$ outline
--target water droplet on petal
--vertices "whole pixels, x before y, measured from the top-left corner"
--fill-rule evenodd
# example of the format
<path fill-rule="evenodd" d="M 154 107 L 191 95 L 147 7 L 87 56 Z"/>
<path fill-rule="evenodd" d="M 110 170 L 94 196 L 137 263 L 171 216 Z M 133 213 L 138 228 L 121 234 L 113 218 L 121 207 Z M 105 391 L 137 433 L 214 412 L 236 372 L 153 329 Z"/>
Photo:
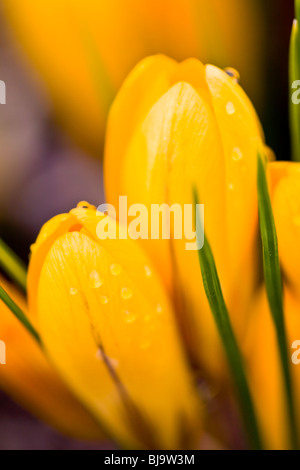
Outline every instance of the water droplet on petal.
<path fill-rule="evenodd" d="M 229 190 L 231 190 L 231 192 L 234 188 L 234 186 L 231 182 L 229 185 Z"/>
<path fill-rule="evenodd" d="M 152 273 L 152 271 L 150 267 L 149 266 L 145 266 L 144 268 L 146 276 L 149 277 L 151 277 Z"/>
<path fill-rule="evenodd" d="M 77 208 L 82 209 L 96 209 L 96 207 L 92 205 L 85 201 L 82 201 L 77 204 Z"/>
<path fill-rule="evenodd" d="M 226 110 L 228 114 L 228 115 L 232 115 L 234 114 L 236 110 L 234 104 L 232 102 L 228 102 L 226 105 Z"/>
<path fill-rule="evenodd" d="M 72 287 L 71 287 L 69 291 L 70 295 L 74 296 L 75 295 L 79 292 L 78 291 L 76 288 Z"/>
<path fill-rule="evenodd" d="M 107 296 L 101 296 L 100 299 L 99 298 L 101 304 L 104 305 L 108 304 L 109 300 Z"/>
<path fill-rule="evenodd" d="M 101 278 L 99 274 L 96 270 L 94 270 L 90 273 L 89 278 L 89 284 L 91 288 L 96 289 L 100 288 L 103 284 L 103 280 Z"/>
<path fill-rule="evenodd" d="M 121 297 L 125 300 L 127 300 L 131 298 L 133 294 L 131 289 L 126 287 L 124 287 L 123 289 L 122 287 L 121 293 Z"/>
<path fill-rule="evenodd" d="M 136 319 L 136 315 L 133 313 L 129 311 L 126 310 L 123 312 L 125 316 L 125 321 L 128 323 L 133 323 Z"/>
<path fill-rule="evenodd" d="M 239 72 L 235 69 L 231 67 L 225 68 L 225 70 L 228 76 L 229 75 L 236 84 L 238 84 L 240 80 L 240 76 Z"/>
<path fill-rule="evenodd" d="M 163 310 L 161 305 L 159 304 L 158 304 L 156 309 L 157 313 L 161 314 Z"/>
<path fill-rule="evenodd" d="M 233 150 L 232 155 L 232 159 L 237 162 L 242 160 L 243 156 L 243 154 L 240 148 L 236 147 Z"/>
<path fill-rule="evenodd" d="M 110 267 L 110 271 L 112 275 L 116 276 L 120 274 L 122 270 L 121 266 L 118 264 L 112 264 Z"/>

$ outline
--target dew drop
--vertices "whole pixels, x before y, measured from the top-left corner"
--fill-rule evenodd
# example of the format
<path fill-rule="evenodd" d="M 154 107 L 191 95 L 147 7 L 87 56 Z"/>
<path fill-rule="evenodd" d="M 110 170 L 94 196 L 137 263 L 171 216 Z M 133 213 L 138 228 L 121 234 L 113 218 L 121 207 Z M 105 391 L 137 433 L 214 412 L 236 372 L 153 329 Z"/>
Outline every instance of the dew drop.
<path fill-rule="evenodd" d="M 121 273 L 122 269 L 120 265 L 118 264 L 112 264 L 110 267 L 110 271 L 112 275 L 117 276 Z"/>
<path fill-rule="evenodd" d="M 234 190 L 234 186 L 231 182 L 229 185 L 229 189 L 230 191 Z"/>
<path fill-rule="evenodd" d="M 243 157 L 243 154 L 240 148 L 236 147 L 233 150 L 232 155 L 232 159 L 236 162 L 241 161 Z"/>
<path fill-rule="evenodd" d="M 95 270 L 94 270 L 90 273 L 89 278 L 89 284 L 91 288 L 96 289 L 100 288 L 103 284 L 103 280 L 100 277 L 99 273 Z"/>
<path fill-rule="evenodd" d="M 100 299 L 99 298 L 101 304 L 104 305 L 108 304 L 109 300 L 107 296 L 101 296 Z"/>
<path fill-rule="evenodd" d="M 125 316 L 125 321 L 128 323 L 133 323 L 136 319 L 136 315 L 133 313 L 129 311 L 126 310 L 123 312 Z"/>
<path fill-rule="evenodd" d="M 150 267 L 148 266 L 144 266 L 145 273 L 147 277 L 151 277 L 152 273 L 152 271 Z"/>
<path fill-rule="evenodd" d="M 121 296 L 124 300 L 128 300 L 128 299 L 132 298 L 132 296 L 133 294 L 131 289 L 126 287 L 122 288 L 121 292 Z"/>
<path fill-rule="evenodd" d="M 240 80 L 240 76 L 239 72 L 235 69 L 231 67 L 229 67 L 225 69 L 225 72 L 231 77 L 234 82 L 234 83 L 238 84 Z"/>
<path fill-rule="evenodd" d="M 228 114 L 228 115 L 232 115 L 234 114 L 236 110 L 234 104 L 232 102 L 228 102 L 226 105 L 226 110 Z"/>
<path fill-rule="evenodd" d="M 85 201 L 82 201 L 78 203 L 77 206 L 78 209 L 96 209 L 95 206 L 92 205 Z"/>
<path fill-rule="evenodd" d="M 163 310 L 161 305 L 159 303 L 156 308 L 157 313 L 161 314 Z"/>
<path fill-rule="evenodd" d="M 69 291 L 70 295 L 74 296 L 75 295 L 79 292 L 78 291 L 76 288 L 72 287 L 71 287 Z"/>

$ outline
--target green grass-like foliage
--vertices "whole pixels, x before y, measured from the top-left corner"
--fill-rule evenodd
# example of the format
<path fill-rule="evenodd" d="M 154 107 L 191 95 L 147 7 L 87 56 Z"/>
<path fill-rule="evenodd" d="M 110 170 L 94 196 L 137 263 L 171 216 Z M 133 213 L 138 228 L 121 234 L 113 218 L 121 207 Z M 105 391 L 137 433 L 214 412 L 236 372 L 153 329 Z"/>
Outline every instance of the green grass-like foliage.
<path fill-rule="evenodd" d="M 291 95 L 290 98 L 290 121 L 292 152 L 293 159 L 296 161 L 300 161 L 300 104 L 293 103 L 292 98 L 293 93 L 297 90 L 298 86 L 295 89 L 294 83 L 300 80 L 300 37 L 299 30 L 300 8 L 300 0 L 295 0 L 295 6 L 296 18 L 293 23 L 290 44 L 289 70 L 290 90 Z"/>
<path fill-rule="evenodd" d="M 233 330 L 221 287 L 213 254 L 209 243 L 205 235 L 204 238 L 204 245 L 202 249 L 198 250 L 199 259 L 203 283 L 207 298 L 226 354 L 229 366 L 231 371 L 234 384 L 235 384 L 241 412 L 251 447 L 258 450 L 262 448 L 262 443 L 253 403 L 246 375 L 244 362 Z M 194 190 L 194 201 L 196 208 L 198 203 L 198 195 Z M 200 239 L 199 227 L 197 227 L 198 235 Z"/>
<path fill-rule="evenodd" d="M 24 313 L 20 308 L 11 298 L 5 290 L 0 286 L 0 298 L 4 303 L 11 311 L 38 343 L 41 347 L 42 343 L 39 335 L 28 319 Z"/>
<path fill-rule="evenodd" d="M 265 284 L 270 310 L 276 331 L 277 338 L 286 390 L 287 404 L 290 419 L 291 439 L 294 448 L 297 448 L 298 442 L 297 434 L 291 376 L 290 371 L 290 362 L 288 352 L 284 314 L 282 281 L 278 249 L 278 242 L 274 218 L 271 203 L 268 187 L 263 155 L 258 154 L 258 178 L 257 182 L 258 188 L 258 196 L 259 216 L 263 253 L 263 261 Z"/>

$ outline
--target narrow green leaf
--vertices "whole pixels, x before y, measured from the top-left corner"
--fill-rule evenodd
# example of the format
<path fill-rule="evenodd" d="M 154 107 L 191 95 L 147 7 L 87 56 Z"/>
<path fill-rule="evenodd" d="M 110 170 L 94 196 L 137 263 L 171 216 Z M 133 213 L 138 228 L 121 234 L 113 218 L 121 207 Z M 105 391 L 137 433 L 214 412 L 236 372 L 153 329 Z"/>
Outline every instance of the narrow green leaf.
<path fill-rule="evenodd" d="M 11 311 L 15 316 L 23 325 L 34 338 L 38 343 L 40 346 L 42 345 L 41 340 L 39 335 L 30 322 L 24 313 L 18 306 L 11 298 L 5 290 L 0 286 L 0 298 Z"/>
<path fill-rule="evenodd" d="M 271 313 L 276 330 L 277 338 L 286 390 L 288 412 L 289 412 L 291 438 L 294 449 L 298 447 L 297 427 L 295 417 L 295 412 L 289 359 L 284 316 L 282 280 L 280 267 L 277 236 L 267 181 L 263 157 L 258 154 L 258 200 L 260 228 L 262 242 L 265 285 Z"/>
<path fill-rule="evenodd" d="M 297 20 L 299 21 L 300 17 L 300 0 L 295 0 L 295 11 Z"/>
<path fill-rule="evenodd" d="M 298 22 L 297 20 L 294 20 L 292 30 L 290 44 L 289 70 L 290 90 L 291 95 L 290 98 L 290 120 L 292 152 L 293 159 L 296 161 L 300 161 L 300 105 L 298 102 L 298 95 L 294 97 L 294 94 L 296 94 L 299 87 L 300 73 L 299 75 L 300 66 L 299 61 L 300 63 L 300 48 L 299 46 L 300 42 L 300 38 Z"/>
<path fill-rule="evenodd" d="M 220 336 L 222 341 L 232 375 L 235 384 L 246 431 L 251 445 L 255 449 L 262 449 L 262 443 L 253 403 L 245 371 L 244 362 L 232 328 L 228 312 L 223 295 L 215 263 L 212 251 L 209 243 L 205 235 L 203 248 L 198 251 L 203 283 L 207 298 Z M 194 190 L 194 202 L 197 209 L 198 197 Z M 200 229 L 196 223 L 197 236 L 200 240 Z"/>
<path fill-rule="evenodd" d="M 300 87 L 300 34 L 299 30 L 300 10 L 300 0 L 295 0 L 295 8 L 296 18 L 293 23 L 290 42 L 289 71 L 289 82 L 291 96 L 290 97 L 290 124 L 291 134 L 292 156 L 295 161 L 300 161 L 300 112 L 299 93 L 298 91 Z"/>
<path fill-rule="evenodd" d="M 9 277 L 25 292 L 26 292 L 27 277 L 27 273 L 25 265 L 9 247 L 5 243 L 1 238 L 0 241 L 0 266 Z"/>

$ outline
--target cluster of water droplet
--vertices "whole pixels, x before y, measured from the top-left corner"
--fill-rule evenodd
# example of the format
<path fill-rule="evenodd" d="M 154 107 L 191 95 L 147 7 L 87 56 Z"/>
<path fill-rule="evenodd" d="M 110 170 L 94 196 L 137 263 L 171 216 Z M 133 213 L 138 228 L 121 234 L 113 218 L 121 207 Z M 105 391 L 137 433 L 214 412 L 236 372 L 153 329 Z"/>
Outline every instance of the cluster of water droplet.
<path fill-rule="evenodd" d="M 98 289 L 103 286 L 104 282 L 97 270 L 92 270 L 89 275 L 88 283 L 90 288 L 94 289 Z M 129 287 L 122 287 L 120 293 L 121 298 L 125 301 L 129 301 L 133 296 L 133 290 Z M 120 275 L 122 271 L 122 267 L 118 264 L 111 264 L 109 269 L 112 276 L 116 276 Z M 132 323 L 136 319 L 136 315 L 128 310 L 129 309 L 124 309 L 125 318 L 127 323 Z M 105 295 L 101 295 L 99 298 L 99 302 L 103 305 L 109 304 L 109 298 Z M 152 271 L 150 267 L 146 265 L 144 268 L 144 273 L 147 279 L 152 276 Z M 78 295 L 78 289 L 72 286 L 69 290 L 69 294 L 72 296 Z M 162 308 L 159 303 L 156 308 L 156 313 L 162 313 Z M 146 314 L 145 321 L 150 321 L 150 314 L 148 319 Z"/>

